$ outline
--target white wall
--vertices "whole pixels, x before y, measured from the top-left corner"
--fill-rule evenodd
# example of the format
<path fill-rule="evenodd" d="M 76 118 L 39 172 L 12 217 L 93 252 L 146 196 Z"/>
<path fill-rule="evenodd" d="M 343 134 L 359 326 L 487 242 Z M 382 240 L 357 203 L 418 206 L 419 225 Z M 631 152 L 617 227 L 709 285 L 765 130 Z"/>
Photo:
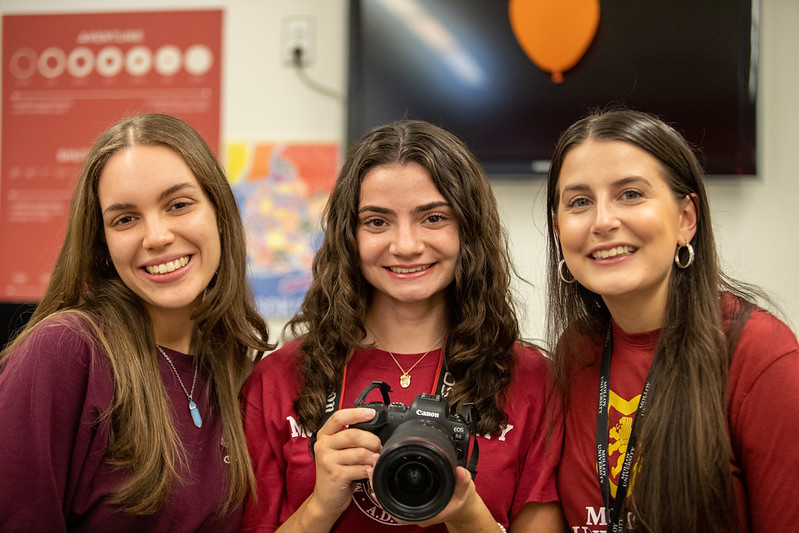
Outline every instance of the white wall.
<path fill-rule="evenodd" d="M 795 0 L 762 0 L 761 77 L 759 110 L 760 177 L 751 181 L 711 181 L 709 187 L 715 226 L 723 263 L 730 274 L 760 285 L 772 293 L 782 307 L 786 320 L 799 327 L 799 201 L 799 102 L 795 96 L 799 81 L 799 63 L 795 58 L 799 43 L 799 3 Z M 315 20 L 315 61 L 308 73 L 319 82 L 344 93 L 346 81 L 347 0 L 122 0 L 112 3 L 116 10 L 219 8 L 225 9 L 222 121 L 222 141 L 247 140 L 287 140 L 342 141 L 345 123 L 344 105 L 303 85 L 292 70 L 280 62 L 280 35 L 283 18 L 295 15 L 309 15 Z M 542 180 L 526 181 L 494 181 L 494 188 L 511 235 L 513 251 L 520 272 L 533 286 L 520 283 L 517 288 L 525 303 L 524 335 L 534 338 L 542 337 L 544 317 L 543 278 L 545 243 Z M 0 0 L 0 14 L 105 11 L 112 9 L 108 0 Z"/>

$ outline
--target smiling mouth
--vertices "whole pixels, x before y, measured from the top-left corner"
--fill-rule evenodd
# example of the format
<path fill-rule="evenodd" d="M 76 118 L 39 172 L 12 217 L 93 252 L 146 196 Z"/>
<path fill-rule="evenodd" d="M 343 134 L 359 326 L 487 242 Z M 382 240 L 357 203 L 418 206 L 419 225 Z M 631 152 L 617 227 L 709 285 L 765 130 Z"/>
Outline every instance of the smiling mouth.
<path fill-rule="evenodd" d="M 150 274 L 156 275 L 169 273 L 174 271 L 187 265 L 191 257 L 187 255 L 179 259 L 158 265 L 154 265 L 143 267 Z"/>
<path fill-rule="evenodd" d="M 392 273 L 401 274 L 407 274 L 419 272 L 426 270 L 432 267 L 432 263 L 427 265 L 422 265 L 409 268 L 397 267 L 387 267 Z"/>
<path fill-rule="evenodd" d="M 620 246 L 606 250 L 600 250 L 590 254 L 590 257 L 594 259 L 606 259 L 625 255 L 629 255 L 633 254 L 636 250 L 635 248 L 628 246 Z"/>

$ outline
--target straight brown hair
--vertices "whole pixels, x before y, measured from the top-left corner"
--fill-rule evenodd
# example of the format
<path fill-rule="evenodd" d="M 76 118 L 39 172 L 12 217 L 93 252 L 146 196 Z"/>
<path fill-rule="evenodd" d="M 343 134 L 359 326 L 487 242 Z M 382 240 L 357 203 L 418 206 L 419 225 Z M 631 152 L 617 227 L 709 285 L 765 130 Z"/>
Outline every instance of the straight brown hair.
<path fill-rule="evenodd" d="M 140 299 L 122 282 L 111 263 L 105 241 L 97 188 L 100 175 L 110 156 L 130 146 L 165 146 L 181 156 L 215 207 L 220 233 L 222 252 L 219 268 L 193 313 L 196 325 L 190 348 L 207 380 L 211 404 L 223 421 L 223 438 L 230 460 L 226 500 L 220 504 L 220 512 L 242 502 L 256 484 L 246 445 L 238 395 L 256 360 L 273 347 L 269 342 L 267 326 L 256 310 L 246 276 L 246 239 L 238 208 L 223 170 L 202 137 L 185 122 L 165 114 L 144 114 L 122 120 L 104 132 L 90 149 L 73 197 L 66 235 L 47 289 L 26 327 L 0 355 L 7 358 L 35 327 L 43 327 L 57 319 L 83 331 L 95 342 L 96 352 L 109 358 L 114 376 L 114 402 L 104 415 L 110 422 L 109 462 L 131 474 L 111 501 L 131 514 L 151 514 L 163 506 L 174 483 L 180 481 L 177 467 L 184 459 L 184 451 L 177 435 L 158 369 L 156 346 L 152 323 Z"/>

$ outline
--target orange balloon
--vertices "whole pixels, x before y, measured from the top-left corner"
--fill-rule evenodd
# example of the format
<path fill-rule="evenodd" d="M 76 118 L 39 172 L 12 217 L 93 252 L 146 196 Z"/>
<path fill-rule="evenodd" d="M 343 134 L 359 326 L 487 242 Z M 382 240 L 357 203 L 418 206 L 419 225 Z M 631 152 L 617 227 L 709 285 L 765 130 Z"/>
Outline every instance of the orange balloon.
<path fill-rule="evenodd" d="M 509 0 L 509 17 L 512 29 L 517 40 L 529 58 L 540 68 L 552 74 L 552 80 L 557 83 L 563 82 L 563 72 L 570 69 L 582 58 L 592 41 L 598 28 L 600 8 L 599 0 Z"/>

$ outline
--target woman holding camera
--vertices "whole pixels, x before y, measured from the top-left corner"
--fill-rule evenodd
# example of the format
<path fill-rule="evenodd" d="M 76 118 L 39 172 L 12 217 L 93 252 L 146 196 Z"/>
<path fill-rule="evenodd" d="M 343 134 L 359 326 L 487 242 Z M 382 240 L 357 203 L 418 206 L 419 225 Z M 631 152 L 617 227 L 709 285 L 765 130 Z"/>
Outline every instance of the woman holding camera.
<path fill-rule="evenodd" d="M 554 154 L 548 180 L 550 316 L 552 339 L 558 339 L 552 360 L 565 405 L 565 435 L 558 482 L 566 519 L 575 531 L 592 530 L 658 532 L 766 532 L 795 530 L 799 517 L 795 496 L 799 483 L 799 457 L 794 446 L 799 438 L 799 346 L 791 329 L 753 303 L 759 291 L 726 277 L 719 269 L 702 170 L 690 147 L 676 131 L 652 115 L 617 109 L 593 114 L 573 124 L 561 137 Z"/>
<path fill-rule="evenodd" d="M 501 531 L 509 527 L 535 531 L 561 531 L 563 527 L 553 478 L 560 448 L 547 447 L 546 364 L 539 351 L 518 341 L 519 332 L 509 288 L 512 271 L 504 233 L 489 182 L 470 151 L 454 135 L 423 121 L 402 121 L 375 128 L 350 149 L 329 200 L 324 217 L 325 238 L 314 260 L 312 284 L 298 313 L 289 323 L 292 333 L 302 335 L 260 362 L 244 389 L 245 430 L 258 481 L 258 492 L 246 503 L 244 531 L 397 531 L 397 521 L 379 505 L 366 482 L 380 456 L 381 440 L 375 432 L 350 426 L 373 422 L 375 409 L 354 407 L 357 396 L 375 380 L 389 383 L 391 401 L 410 405 L 420 393 L 444 395 L 457 412 L 473 403 L 481 419 L 474 425 L 480 452 L 475 480 L 464 466 L 457 466 L 453 495 L 434 517 L 404 526 L 403 532 L 433 525 L 428 531 Z"/>

